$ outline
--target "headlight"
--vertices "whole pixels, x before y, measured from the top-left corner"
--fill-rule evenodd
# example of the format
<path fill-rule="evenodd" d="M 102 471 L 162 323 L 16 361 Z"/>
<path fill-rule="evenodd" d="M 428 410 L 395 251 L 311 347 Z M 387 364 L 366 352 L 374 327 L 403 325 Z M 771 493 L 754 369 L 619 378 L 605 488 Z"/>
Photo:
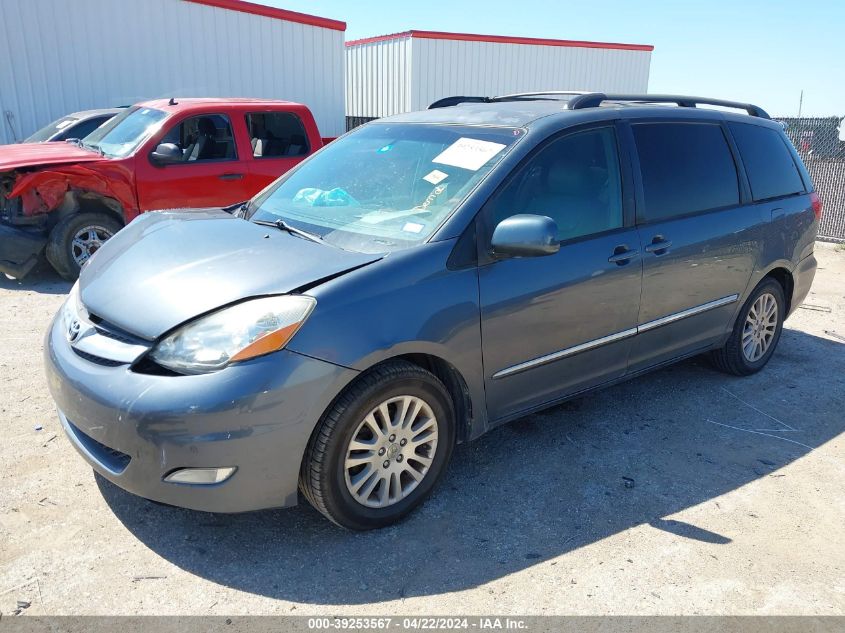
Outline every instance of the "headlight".
<path fill-rule="evenodd" d="M 316 304 L 316 299 L 304 296 L 286 295 L 249 300 L 207 315 L 180 328 L 159 343 L 149 356 L 159 364 L 174 371 L 185 374 L 201 374 L 221 369 L 230 363 L 249 359 L 282 349 L 305 321 Z"/>

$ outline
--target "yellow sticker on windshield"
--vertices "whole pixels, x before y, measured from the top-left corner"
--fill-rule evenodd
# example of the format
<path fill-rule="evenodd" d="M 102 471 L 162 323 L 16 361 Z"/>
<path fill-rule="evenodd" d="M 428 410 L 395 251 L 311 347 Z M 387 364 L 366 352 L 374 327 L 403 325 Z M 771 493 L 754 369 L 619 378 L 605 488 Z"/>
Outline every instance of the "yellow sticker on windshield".
<path fill-rule="evenodd" d="M 473 171 L 477 171 L 489 160 L 507 147 L 503 144 L 464 137 L 462 137 L 434 158 L 431 162 L 454 166 Z"/>

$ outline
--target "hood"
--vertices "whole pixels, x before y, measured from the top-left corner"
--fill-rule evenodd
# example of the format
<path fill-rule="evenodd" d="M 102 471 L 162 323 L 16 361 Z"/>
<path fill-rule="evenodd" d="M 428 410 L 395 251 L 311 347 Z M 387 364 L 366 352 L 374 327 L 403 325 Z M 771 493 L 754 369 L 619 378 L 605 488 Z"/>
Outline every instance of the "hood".
<path fill-rule="evenodd" d="M 96 152 L 84 149 L 72 143 L 60 142 L 47 142 L 45 143 L 25 143 L 0 146 L 0 172 L 27 167 L 90 162 L 107 160 Z"/>
<path fill-rule="evenodd" d="M 199 315 L 246 298 L 291 292 L 378 260 L 382 256 L 355 253 L 309 241 L 272 227 L 257 225 L 215 208 L 214 210 L 153 212 L 142 215 L 108 241 L 83 269 L 80 278 L 81 300 L 89 312 L 126 331 L 150 340 Z"/>

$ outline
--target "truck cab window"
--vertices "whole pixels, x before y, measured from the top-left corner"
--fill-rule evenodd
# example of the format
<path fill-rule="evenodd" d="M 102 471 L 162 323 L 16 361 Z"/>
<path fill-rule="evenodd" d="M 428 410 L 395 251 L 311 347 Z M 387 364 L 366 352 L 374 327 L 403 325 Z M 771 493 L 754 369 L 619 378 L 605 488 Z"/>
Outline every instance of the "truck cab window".
<path fill-rule="evenodd" d="M 296 157 L 308 154 L 309 148 L 306 131 L 299 117 L 291 112 L 263 112 L 247 114 L 245 118 L 250 137 L 254 158 L 263 158 Z"/>
<path fill-rule="evenodd" d="M 182 150 L 183 162 L 233 160 L 237 158 L 232 130 L 229 118 L 223 115 L 209 114 L 189 118 L 172 127 L 160 142 L 174 144 Z"/>

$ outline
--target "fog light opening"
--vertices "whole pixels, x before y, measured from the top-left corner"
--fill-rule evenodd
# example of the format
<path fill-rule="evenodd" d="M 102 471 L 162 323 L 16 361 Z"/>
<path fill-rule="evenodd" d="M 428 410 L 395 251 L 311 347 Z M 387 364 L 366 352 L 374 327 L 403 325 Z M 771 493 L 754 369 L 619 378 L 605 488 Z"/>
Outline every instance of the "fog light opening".
<path fill-rule="evenodd" d="M 164 481 L 170 483 L 191 484 L 208 485 L 217 484 L 225 481 L 231 477 L 237 469 L 237 467 L 225 467 L 223 468 L 182 468 L 174 471 L 164 477 Z"/>

